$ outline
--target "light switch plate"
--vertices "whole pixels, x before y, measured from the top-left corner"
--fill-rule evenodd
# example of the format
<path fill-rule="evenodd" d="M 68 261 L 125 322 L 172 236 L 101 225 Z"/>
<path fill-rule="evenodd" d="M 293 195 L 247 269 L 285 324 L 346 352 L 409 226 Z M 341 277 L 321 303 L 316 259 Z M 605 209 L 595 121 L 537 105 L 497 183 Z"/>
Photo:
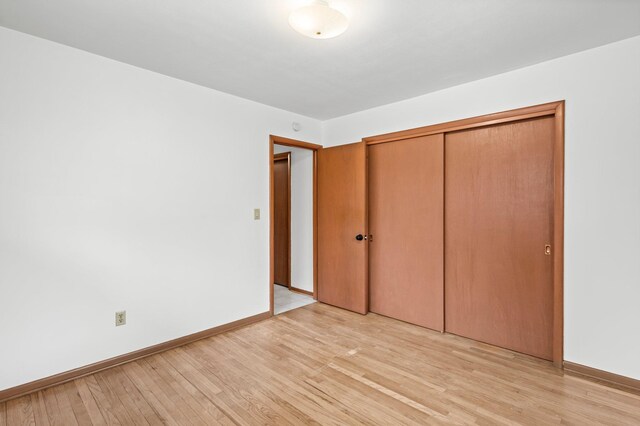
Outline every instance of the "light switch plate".
<path fill-rule="evenodd" d="M 258 208 L 254 209 L 254 220 L 260 220 L 260 210 L 261 209 Z"/>

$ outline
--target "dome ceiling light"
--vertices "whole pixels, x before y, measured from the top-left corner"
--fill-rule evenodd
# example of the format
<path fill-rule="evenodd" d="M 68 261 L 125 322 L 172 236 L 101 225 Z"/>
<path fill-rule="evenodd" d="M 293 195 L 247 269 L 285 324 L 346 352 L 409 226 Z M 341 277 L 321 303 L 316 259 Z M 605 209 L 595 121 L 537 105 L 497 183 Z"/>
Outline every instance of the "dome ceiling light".
<path fill-rule="evenodd" d="M 289 25 L 298 32 L 308 37 L 316 39 L 326 39 L 335 37 L 343 33 L 347 28 L 349 24 L 348 19 L 343 13 L 336 9 L 331 7 L 327 1 L 321 0 L 314 0 L 311 4 L 295 10 L 289 16 Z"/>

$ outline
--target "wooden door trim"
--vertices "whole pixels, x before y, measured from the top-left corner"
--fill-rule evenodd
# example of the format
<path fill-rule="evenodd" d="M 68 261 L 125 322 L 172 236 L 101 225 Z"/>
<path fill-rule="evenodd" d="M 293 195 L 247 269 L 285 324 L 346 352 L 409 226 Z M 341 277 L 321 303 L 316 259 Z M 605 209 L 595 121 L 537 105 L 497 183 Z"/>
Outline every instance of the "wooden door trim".
<path fill-rule="evenodd" d="M 553 352 L 553 362 L 556 367 L 563 368 L 564 354 L 564 233 L 564 157 L 565 153 L 564 136 L 564 113 L 565 101 L 555 103 L 554 117 L 555 121 L 554 160 L 554 200 L 553 223 L 553 271 L 554 305 Z"/>
<path fill-rule="evenodd" d="M 274 155 L 274 162 L 281 161 L 287 161 L 287 207 L 288 213 L 287 230 L 288 234 L 287 255 L 288 260 L 287 261 L 288 268 L 287 269 L 287 286 L 290 290 L 292 286 L 291 281 L 292 278 L 291 273 L 291 243 L 292 245 L 291 236 L 291 168 L 291 151 L 275 154 Z"/>
<path fill-rule="evenodd" d="M 270 135 L 270 141 L 275 144 L 280 145 L 300 148 L 312 150 L 316 151 L 322 149 L 322 145 L 312 143 L 273 135 Z"/>
<path fill-rule="evenodd" d="M 565 100 L 553 102 L 521 108 L 422 127 L 374 136 L 363 138 L 363 142 L 369 145 L 392 142 L 417 137 L 487 126 L 546 116 L 553 116 L 555 120 L 554 155 L 554 184 L 553 241 L 552 253 L 553 259 L 553 356 L 552 363 L 559 368 L 563 368 L 564 346 L 564 155 L 565 151 L 564 142 Z"/>
<path fill-rule="evenodd" d="M 473 117 L 432 125 L 390 133 L 362 138 L 369 145 L 389 142 L 416 137 L 461 130 L 498 124 L 502 123 L 552 115 L 557 115 L 558 107 L 564 105 L 564 101 L 558 101 L 549 103 Z"/>
<path fill-rule="evenodd" d="M 317 191 L 317 160 L 318 150 L 322 149 L 322 145 L 292 139 L 275 135 L 269 135 L 269 177 L 270 233 L 270 258 L 269 262 L 270 268 L 269 286 L 270 302 L 270 312 L 273 316 L 274 308 L 274 291 L 273 287 L 274 275 L 274 181 L 273 176 L 274 146 L 275 144 L 312 150 L 313 152 L 313 254 L 313 298 L 317 300 L 317 274 L 318 270 L 317 251 L 318 240 L 317 221 L 318 212 Z"/>

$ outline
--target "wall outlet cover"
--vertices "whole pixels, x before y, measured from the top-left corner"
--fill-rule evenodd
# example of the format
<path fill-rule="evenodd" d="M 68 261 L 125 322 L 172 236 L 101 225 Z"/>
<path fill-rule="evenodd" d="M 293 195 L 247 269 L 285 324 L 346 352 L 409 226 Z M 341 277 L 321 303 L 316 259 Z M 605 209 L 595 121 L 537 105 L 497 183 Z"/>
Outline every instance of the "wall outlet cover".
<path fill-rule="evenodd" d="M 126 324 L 126 311 L 117 311 L 115 315 L 115 325 L 118 326 L 122 326 Z"/>

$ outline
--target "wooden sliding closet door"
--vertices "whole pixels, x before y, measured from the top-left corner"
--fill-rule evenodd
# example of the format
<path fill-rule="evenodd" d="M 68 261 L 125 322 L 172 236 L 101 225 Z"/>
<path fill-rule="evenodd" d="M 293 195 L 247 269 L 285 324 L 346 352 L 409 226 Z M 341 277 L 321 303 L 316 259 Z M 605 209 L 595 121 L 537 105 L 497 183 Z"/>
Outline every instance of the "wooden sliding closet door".
<path fill-rule="evenodd" d="M 551 254 L 553 237 L 554 141 L 554 117 L 548 117 L 462 131 L 447 134 L 445 144 L 445 288 L 445 331 L 550 360 L 553 355 L 553 258 Z"/>
<path fill-rule="evenodd" d="M 433 329 L 442 331 L 444 323 L 443 301 L 443 247 L 444 135 L 434 135 L 369 146 L 369 230 L 373 237 L 369 246 L 370 311 Z"/>

